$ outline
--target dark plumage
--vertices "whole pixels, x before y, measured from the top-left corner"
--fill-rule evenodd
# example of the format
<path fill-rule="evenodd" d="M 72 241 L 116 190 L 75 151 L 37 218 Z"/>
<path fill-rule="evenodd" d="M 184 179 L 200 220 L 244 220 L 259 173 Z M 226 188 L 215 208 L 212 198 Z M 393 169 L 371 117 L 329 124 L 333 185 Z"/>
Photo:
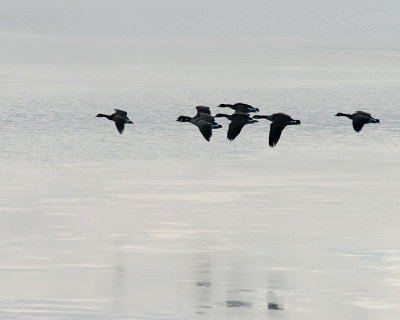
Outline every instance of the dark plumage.
<path fill-rule="evenodd" d="M 251 124 L 257 122 L 257 120 L 252 119 L 249 115 L 248 113 L 240 112 L 235 112 L 235 113 L 231 115 L 223 114 L 218 114 L 214 116 L 217 117 L 225 117 L 231 121 L 230 125 L 229 126 L 227 134 L 227 138 L 231 141 L 235 139 L 240 133 L 243 127 L 247 124 Z"/>
<path fill-rule="evenodd" d="M 210 113 L 209 107 L 199 106 L 196 107 L 197 113 L 195 117 L 181 116 L 177 117 L 177 121 L 182 122 L 189 122 L 197 126 L 199 129 L 204 138 L 209 142 L 212 135 L 212 129 L 215 129 L 222 128 L 222 126 L 215 122 L 215 120 L 213 116 L 211 116 L 211 111 Z"/>
<path fill-rule="evenodd" d="M 261 118 L 270 120 L 272 122 L 270 126 L 269 139 L 269 143 L 270 147 L 275 147 L 278 142 L 280 138 L 282 132 L 284 128 L 288 125 L 296 125 L 301 124 L 300 120 L 296 120 L 292 119 L 289 115 L 282 113 L 274 113 L 276 114 L 268 115 L 256 115 L 252 118 L 258 119 L 262 119 Z"/>
<path fill-rule="evenodd" d="M 196 106 L 197 114 L 198 115 L 200 113 L 208 114 L 211 115 L 210 108 L 205 106 Z"/>
<path fill-rule="evenodd" d="M 370 123 L 380 123 L 380 120 L 372 117 L 371 114 L 363 111 L 356 111 L 356 113 L 352 114 L 337 113 L 336 116 L 342 116 L 347 117 L 352 120 L 353 127 L 356 132 L 360 132 L 365 124 Z"/>
<path fill-rule="evenodd" d="M 238 103 L 234 104 L 221 104 L 217 107 L 219 107 L 223 108 L 228 107 L 238 112 L 250 113 L 251 112 L 258 112 L 259 110 L 259 109 L 247 104 L 241 103 Z"/>
<path fill-rule="evenodd" d="M 126 124 L 130 124 L 134 123 L 127 117 L 127 112 L 122 110 L 116 109 L 114 109 L 115 111 L 116 112 L 110 115 L 101 114 L 97 114 L 96 118 L 97 117 L 104 117 L 112 121 L 114 121 L 116 126 L 119 133 L 122 134 L 124 130 L 124 125 Z"/>

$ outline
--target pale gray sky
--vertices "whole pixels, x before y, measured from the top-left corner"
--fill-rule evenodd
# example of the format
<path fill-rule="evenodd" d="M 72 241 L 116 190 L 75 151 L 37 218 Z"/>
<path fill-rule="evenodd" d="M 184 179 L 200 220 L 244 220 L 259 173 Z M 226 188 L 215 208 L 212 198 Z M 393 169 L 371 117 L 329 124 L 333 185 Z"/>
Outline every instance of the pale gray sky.
<path fill-rule="evenodd" d="M 5 65 L 34 64 L 82 64 L 183 65 L 195 66 L 200 65 L 305 65 L 309 64 L 326 65 L 328 61 L 338 64 L 346 63 L 352 66 L 356 64 L 369 65 L 371 60 L 391 66 L 398 60 L 397 56 L 400 49 L 400 1 L 394 0 L 373 1 L 369 0 L 249 0 L 245 1 L 229 0 L 67 0 L 0 0 L 0 40 L 2 47 L 0 54 L 0 64 Z M 369 57 L 365 60 L 365 54 L 357 56 L 353 53 L 363 49 Z M 377 51 L 386 51 L 383 56 Z"/>
<path fill-rule="evenodd" d="M 400 2 L 395 0 L 378 1 L 374 0 L 333 0 L 252 0 L 248 1 L 226 0 L 98 0 L 94 1 L 88 0 L 0 0 L 0 32 L 69 36 L 127 38 L 204 38 L 225 37 L 229 38 L 246 37 L 286 37 L 295 38 L 340 39 L 344 38 L 397 41 L 400 30 Z"/>

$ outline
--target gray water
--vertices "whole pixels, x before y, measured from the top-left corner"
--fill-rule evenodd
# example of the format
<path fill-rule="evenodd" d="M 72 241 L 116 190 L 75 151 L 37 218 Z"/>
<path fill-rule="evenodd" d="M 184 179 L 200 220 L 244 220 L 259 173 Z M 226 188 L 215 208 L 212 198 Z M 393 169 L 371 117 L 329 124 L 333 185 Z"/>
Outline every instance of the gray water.
<path fill-rule="evenodd" d="M 303 48 L 290 54 L 276 65 L 257 66 L 248 61 L 238 66 L 220 63 L 211 66 L 206 63 L 156 66 L 104 66 L 10 65 L 1 69 L 0 118 L 1 181 L 0 188 L 0 319 L 8 319 L 308 319 L 398 319 L 400 288 L 400 129 L 400 69 L 388 67 L 399 53 L 342 50 L 335 53 L 322 49 L 317 52 Z M 178 115 L 194 115 L 194 105 L 207 105 L 216 113 L 218 103 L 245 101 L 260 108 L 260 115 L 283 111 L 302 121 L 301 125 L 286 128 L 277 147 L 271 150 L 267 144 L 269 125 L 266 121 L 245 127 L 236 140 L 230 143 L 226 138 L 227 121 L 221 118 L 222 129 L 216 130 L 210 142 L 205 141 L 194 125 L 175 122 Z M 381 125 L 369 124 L 359 134 L 353 131 L 350 120 L 333 116 L 337 112 L 352 112 L 359 109 L 368 111 L 381 120 Z M 126 110 L 135 124 L 127 126 L 120 137 L 110 120 L 95 118 L 96 113 L 110 113 L 115 106 Z M 271 53 L 276 59 L 282 52 L 278 50 Z M 346 57 L 338 64 L 336 56 Z"/>

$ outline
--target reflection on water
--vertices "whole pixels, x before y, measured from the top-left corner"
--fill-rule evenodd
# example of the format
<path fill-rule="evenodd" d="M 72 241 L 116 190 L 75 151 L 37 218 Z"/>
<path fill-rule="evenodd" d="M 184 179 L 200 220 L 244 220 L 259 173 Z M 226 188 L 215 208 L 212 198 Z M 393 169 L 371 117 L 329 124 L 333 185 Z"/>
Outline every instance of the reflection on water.
<path fill-rule="evenodd" d="M 399 130 L 395 119 L 399 114 L 398 81 L 378 81 L 377 85 L 384 93 L 385 105 L 381 108 L 381 96 L 368 91 L 369 78 L 351 87 L 318 86 L 314 81 L 312 87 L 271 87 L 267 104 L 264 89 L 245 90 L 239 95 L 236 90 L 205 88 L 188 92 L 160 90 L 138 92 L 105 92 L 99 96 L 92 93 L 35 93 L 30 97 L 24 93 L 4 94 L 4 110 L 16 116 L 9 121 L 2 118 L 0 208 L 0 248 L 2 259 L 0 266 L 0 319 L 7 319 L 270 319 L 397 319 L 400 308 L 397 299 L 400 293 L 399 208 Z M 255 104 L 264 107 L 267 114 L 272 108 L 291 113 L 304 123 L 299 130 L 285 132 L 277 149 L 266 148 L 267 125 L 253 126 L 231 144 L 222 133 L 216 133 L 211 143 L 206 143 L 195 128 L 182 126 L 171 121 L 202 97 L 208 97 L 210 106 L 227 97 L 245 101 L 261 97 Z M 333 116 L 323 128 L 320 123 L 328 116 L 344 109 L 344 105 L 353 107 L 355 101 L 366 104 L 383 123 L 355 135 L 349 123 L 337 122 Z M 105 106 L 111 108 L 117 97 L 118 104 L 132 107 L 135 125 L 120 137 L 108 123 L 94 121 L 94 115 Z M 42 116 L 49 112 L 55 121 L 47 125 Z M 361 80 L 369 72 L 352 70 Z M 149 106 L 145 113 L 133 108 L 137 105 Z"/>
<path fill-rule="evenodd" d="M 383 313 L 387 319 L 394 319 L 399 309 L 396 299 L 399 292 L 400 259 L 398 247 L 398 184 L 399 171 L 390 166 L 392 150 L 382 150 L 359 164 L 357 155 L 348 155 L 349 161 L 339 162 L 332 155 L 315 164 L 312 171 L 301 170 L 311 164 L 301 161 L 308 155 L 300 151 L 292 155 L 291 168 L 285 165 L 285 153 L 277 154 L 266 162 L 263 158 L 250 160 L 244 166 L 242 160 L 217 163 L 207 162 L 207 176 L 203 176 L 204 161 L 184 164 L 147 162 L 123 163 L 124 170 L 107 166 L 26 170 L 36 179 L 28 179 L 25 190 L 20 190 L 20 179 L 8 179 L 8 184 L 2 186 L 3 208 L 12 208 L 16 202 L 18 210 L 3 210 L 1 217 L 1 248 L 3 259 L 0 268 L 2 306 L 0 316 L 5 319 L 21 319 L 27 316 L 32 319 L 69 319 L 71 314 L 80 319 L 168 319 L 202 317 L 206 319 L 225 318 L 231 319 L 276 317 L 308 319 L 343 318 L 352 313 L 371 319 Z M 372 185 L 370 176 L 362 173 L 373 167 L 379 179 Z M 331 162 L 335 162 L 341 174 L 330 175 Z M 226 190 L 227 194 L 219 199 L 208 195 Z M 378 157 L 384 165 L 375 167 Z M 3 172 L 5 179 L 10 178 L 11 173 Z"/>
<path fill-rule="evenodd" d="M 229 307 L 246 307 L 250 308 L 252 306 L 251 303 L 241 301 L 233 300 L 230 300 L 226 301 L 226 306 Z"/>

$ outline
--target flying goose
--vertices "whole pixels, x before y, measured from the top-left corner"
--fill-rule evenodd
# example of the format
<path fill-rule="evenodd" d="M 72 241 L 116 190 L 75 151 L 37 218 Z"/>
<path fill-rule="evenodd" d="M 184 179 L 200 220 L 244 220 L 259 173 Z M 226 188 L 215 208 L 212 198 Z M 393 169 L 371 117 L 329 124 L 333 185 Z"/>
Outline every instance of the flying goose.
<path fill-rule="evenodd" d="M 228 128 L 227 137 L 230 141 L 233 141 L 240 133 L 242 129 L 246 124 L 250 124 L 254 123 L 258 121 L 251 118 L 248 113 L 235 111 L 237 112 L 230 115 L 224 114 L 218 114 L 214 116 L 217 117 L 225 117 L 231 121 Z"/>
<path fill-rule="evenodd" d="M 234 104 L 221 104 L 217 107 L 225 108 L 228 107 L 236 111 L 241 112 L 247 113 L 252 112 L 258 112 L 259 110 L 259 109 L 247 104 L 241 103 L 238 103 Z"/>
<path fill-rule="evenodd" d="M 204 138 L 209 142 L 212 135 L 212 129 L 216 129 L 221 128 L 223 127 L 217 123 L 216 123 L 214 118 L 211 114 L 209 108 L 210 107 L 198 106 L 195 108 L 197 109 L 197 113 L 195 117 L 181 116 L 177 117 L 177 121 L 182 122 L 189 122 L 197 126 L 199 129 Z"/>
<path fill-rule="evenodd" d="M 343 116 L 347 117 L 352 120 L 353 127 L 356 132 L 360 132 L 364 125 L 368 123 L 380 123 L 380 120 L 372 117 L 371 114 L 363 111 L 355 111 L 357 112 L 353 114 L 337 113 L 336 116 Z"/>
<path fill-rule="evenodd" d="M 133 123 L 127 116 L 127 112 L 122 110 L 117 109 L 113 109 L 116 111 L 113 114 L 109 115 L 101 114 L 97 114 L 96 118 L 97 117 L 104 117 L 110 120 L 115 122 L 116 127 L 119 133 L 122 134 L 124 130 L 124 125 L 127 124 L 133 124 Z"/>
<path fill-rule="evenodd" d="M 267 119 L 271 121 L 269 136 L 269 143 L 270 147 L 275 147 L 278 142 L 280 138 L 282 132 L 284 128 L 288 125 L 296 125 L 301 124 L 300 120 L 295 120 L 291 118 L 292 117 L 284 113 L 274 113 L 276 114 L 268 115 L 257 115 L 253 116 L 253 118 L 258 119 Z"/>

